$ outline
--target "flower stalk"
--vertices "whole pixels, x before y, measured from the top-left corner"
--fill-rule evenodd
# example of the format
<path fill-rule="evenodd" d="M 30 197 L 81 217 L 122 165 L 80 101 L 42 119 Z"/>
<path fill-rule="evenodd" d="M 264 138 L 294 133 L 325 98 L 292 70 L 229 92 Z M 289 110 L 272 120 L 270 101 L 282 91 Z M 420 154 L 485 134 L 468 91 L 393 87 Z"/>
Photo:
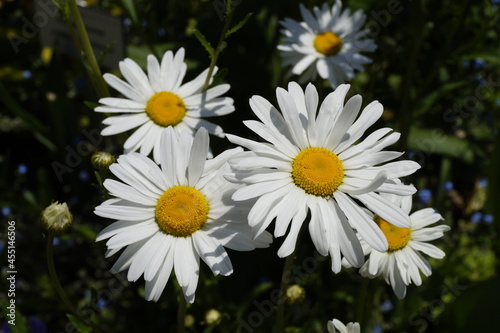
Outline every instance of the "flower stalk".
<path fill-rule="evenodd" d="M 276 329 L 276 333 L 285 333 L 285 297 L 287 289 L 289 285 L 290 278 L 292 266 L 295 258 L 295 251 L 286 258 L 282 274 L 280 290 L 280 296 L 283 300 L 278 303 L 277 310 Z"/>
<path fill-rule="evenodd" d="M 234 4 L 232 0 L 228 0 L 226 6 L 225 20 L 222 32 L 221 32 L 218 43 L 215 50 L 214 54 L 211 58 L 211 61 L 208 72 L 202 91 L 206 91 L 209 87 L 210 79 L 214 70 L 220 54 L 225 48 L 227 44 L 225 41 L 225 39 L 229 30 L 231 21 L 233 16 L 236 5 Z"/>
<path fill-rule="evenodd" d="M 82 51 L 82 55 L 85 67 L 99 97 L 106 97 L 110 95 L 106 84 L 104 80 L 88 36 L 86 29 L 75 0 L 69 0 L 69 8 L 70 14 L 74 21 L 81 44 L 81 48 L 77 44 L 77 48 Z M 70 21 L 68 24 L 72 24 Z"/>

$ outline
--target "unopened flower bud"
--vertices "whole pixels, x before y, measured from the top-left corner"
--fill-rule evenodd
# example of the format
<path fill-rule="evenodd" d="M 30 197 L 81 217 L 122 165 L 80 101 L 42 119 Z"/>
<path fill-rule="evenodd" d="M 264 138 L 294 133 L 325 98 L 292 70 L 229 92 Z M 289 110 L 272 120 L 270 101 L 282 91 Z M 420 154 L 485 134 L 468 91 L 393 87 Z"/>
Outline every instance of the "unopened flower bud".
<path fill-rule="evenodd" d="M 91 157 L 91 162 L 94 168 L 102 172 L 106 171 L 110 168 L 108 167 L 115 162 L 115 158 L 112 154 L 105 152 L 101 152 L 99 151 L 94 153 Z"/>
<path fill-rule="evenodd" d="M 188 313 L 185 317 L 185 327 L 190 327 L 194 326 L 195 322 L 195 319 L 193 315 L 189 314 Z"/>
<path fill-rule="evenodd" d="M 65 203 L 60 204 L 56 201 L 44 209 L 41 214 L 41 219 L 45 228 L 50 231 L 54 231 L 58 233 L 63 231 L 67 229 L 71 224 L 73 220 L 73 217 L 68 208 L 67 204 Z"/>
<path fill-rule="evenodd" d="M 207 325 L 219 325 L 222 320 L 222 316 L 220 312 L 218 310 L 214 309 L 210 309 L 205 315 L 205 321 Z"/>
<path fill-rule="evenodd" d="M 306 293 L 304 288 L 301 286 L 297 284 L 293 284 L 288 287 L 286 291 L 286 301 L 290 304 L 297 304 L 302 302 L 305 298 Z"/>

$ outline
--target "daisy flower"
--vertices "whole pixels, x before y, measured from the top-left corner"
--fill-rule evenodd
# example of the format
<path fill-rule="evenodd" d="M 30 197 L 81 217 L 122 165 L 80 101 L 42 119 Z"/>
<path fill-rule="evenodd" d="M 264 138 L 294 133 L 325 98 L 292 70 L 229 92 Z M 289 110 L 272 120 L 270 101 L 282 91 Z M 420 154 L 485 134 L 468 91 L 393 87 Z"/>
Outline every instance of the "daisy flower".
<path fill-rule="evenodd" d="M 365 131 L 381 117 L 384 107 L 377 101 L 370 103 L 357 118 L 362 102 L 361 95 L 353 96 L 344 106 L 344 100 L 350 85 L 342 85 L 328 95 L 318 109 L 318 92 L 311 83 L 304 92 L 297 83 L 291 82 L 286 90 L 278 87 L 276 94 L 281 113 L 265 99 L 254 95 L 250 100 L 250 106 L 260 121 L 244 121 L 245 125 L 268 142 L 258 142 L 227 134 L 229 141 L 250 149 L 235 156 L 230 160 L 232 172 L 225 177 L 231 182 L 248 184 L 234 193 L 233 199 L 237 201 L 258 198 L 249 214 L 249 224 L 255 228 L 255 235 L 260 235 L 276 217 L 274 236 L 281 237 L 291 228 L 278 253 L 279 257 L 286 257 L 294 251 L 297 236 L 307 215 L 310 210 L 309 233 L 318 252 L 332 257 L 332 270 L 337 273 L 341 267 L 341 251 L 353 266 L 360 267 L 364 260 L 362 248 L 353 228 L 372 246 L 381 251 L 387 251 L 388 244 L 384 234 L 362 209 L 361 203 L 373 212 L 392 221 L 400 227 L 410 227 L 409 217 L 397 205 L 375 192 L 408 195 L 415 193 L 415 188 L 410 185 L 397 184 L 393 179 L 411 174 L 420 167 L 414 161 L 399 161 L 385 163 L 402 155 L 402 153 L 381 150 L 399 140 L 399 133 L 391 133 L 391 128 L 383 128 L 374 132 L 358 143 Z"/>
<path fill-rule="evenodd" d="M 425 208 L 409 215 L 412 227 L 404 229 L 395 226 L 392 220 L 388 220 L 376 215 L 373 218 L 388 240 L 388 250 L 382 253 L 372 249 L 365 241 L 361 240 L 364 251 L 369 257 L 359 271 L 362 276 L 373 278 L 382 274 L 387 283 L 391 285 L 396 295 L 400 299 L 404 298 L 406 293 L 406 287 L 413 282 L 418 286 L 422 281 L 420 271 L 426 276 L 430 276 L 432 272 L 429 262 L 419 252 L 426 254 L 435 259 L 441 259 L 446 255 L 443 251 L 427 242 L 442 237 L 444 232 L 451 230 L 448 225 L 428 226 L 444 219 L 431 208 Z M 381 195 L 402 208 L 406 214 L 410 214 L 412 204 L 412 196 L 406 196 L 402 197 L 393 195 L 381 194 Z"/>
<path fill-rule="evenodd" d="M 145 293 L 147 300 L 158 300 L 173 270 L 188 302 L 193 303 L 199 275 L 200 257 L 215 274 L 230 275 L 233 271 L 232 264 L 224 247 L 241 251 L 252 250 L 257 247 L 267 247 L 272 239 L 269 233 L 252 240 L 251 229 L 247 223 L 246 217 L 250 207 L 244 203 L 235 207 L 231 197 L 236 188 L 222 177 L 229 167 L 226 160 L 241 149 L 229 150 L 210 160 L 206 160 L 209 145 L 208 132 L 204 129 L 198 130 L 194 140 L 190 133 L 183 132 L 178 139 L 173 128 L 168 128 L 161 136 L 161 168 L 146 156 L 138 153 L 132 153 L 120 156 L 115 164 L 110 166 L 110 170 L 119 180 L 105 179 L 104 186 L 114 198 L 107 200 L 95 209 L 95 215 L 118 220 L 97 234 L 97 241 L 107 239 L 107 257 L 125 248 L 111 270 L 114 274 L 128 268 L 127 279 L 134 282 L 143 274 L 146 282 Z"/>
<path fill-rule="evenodd" d="M 343 323 L 336 319 L 332 319 L 331 321 L 328 321 L 327 325 L 328 333 L 360 333 L 360 326 L 358 322 L 351 322 L 347 324 L 347 326 L 343 324 Z"/>
<path fill-rule="evenodd" d="M 205 93 L 201 91 L 208 73 L 208 68 L 190 82 L 182 84 L 187 68 L 184 58 L 184 48 L 180 48 L 175 55 L 172 51 L 166 51 L 160 64 L 152 54 L 147 57 L 147 76 L 133 60 L 127 58 L 119 63 L 120 70 L 126 82 L 111 74 L 104 74 L 105 81 L 125 97 L 119 98 L 106 97 L 99 100 L 102 106 L 97 107 L 94 111 L 109 113 L 122 114 L 106 118 L 102 123 L 108 126 L 101 131 L 102 136 L 113 135 L 137 128 L 131 136 L 124 142 L 124 153 L 140 150 L 143 155 L 149 155 L 153 150 L 153 156 L 156 163 L 160 162 L 160 136 L 169 127 L 173 127 L 177 135 L 186 130 L 194 135 L 195 130 L 201 127 L 207 128 L 209 133 L 220 137 L 224 136 L 222 128 L 201 118 L 226 115 L 234 111 L 233 99 L 228 97 L 220 97 L 230 89 L 230 84 L 223 84 L 210 88 Z"/>
<path fill-rule="evenodd" d="M 363 65 L 372 62 L 369 58 L 360 54 L 360 52 L 371 52 L 375 50 L 376 46 L 373 40 L 365 38 L 370 29 L 360 30 L 366 19 L 366 15 L 360 10 L 356 11 L 351 17 L 349 8 L 342 11 L 341 1 L 337 0 L 330 11 L 328 4 L 324 3 L 321 9 L 317 7 L 313 8 L 314 15 L 301 4 L 300 9 L 304 21 L 300 22 L 287 18 L 279 23 L 286 29 L 282 30 L 284 37 L 278 48 L 281 52 L 284 66 L 292 65 L 291 73 L 300 76 L 299 83 L 314 81 L 317 75 L 324 79 L 328 79 L 333 88 L 353 78 L 355 70 L 364 71 Z"/>

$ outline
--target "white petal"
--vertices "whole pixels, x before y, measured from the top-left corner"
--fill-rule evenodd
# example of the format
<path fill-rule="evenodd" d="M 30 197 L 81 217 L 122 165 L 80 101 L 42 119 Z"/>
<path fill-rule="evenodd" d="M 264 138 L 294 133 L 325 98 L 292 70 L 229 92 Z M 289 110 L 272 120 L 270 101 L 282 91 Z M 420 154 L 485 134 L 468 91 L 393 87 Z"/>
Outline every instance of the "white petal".
<path fill-rule="evenodd" d="M 345 194 L 339 191 L 335 191 L 333 195 L 340 208 L 345 214 L 349 221 L 357 231 L 362 238 L 375 250 L 381 252 L 387 251 L 388 247 L 387 239 L 378 226 L 362 209 Z"/>
<path fill-rule="evenodd" d="M 207 130 L 201 127 L 196 133 L 190 154 L 188 169 L 188 180 L 189 186 L 193 187 L 197 183 L 203 172 L 207 155 L 209 148 L 209 136 Z"/>

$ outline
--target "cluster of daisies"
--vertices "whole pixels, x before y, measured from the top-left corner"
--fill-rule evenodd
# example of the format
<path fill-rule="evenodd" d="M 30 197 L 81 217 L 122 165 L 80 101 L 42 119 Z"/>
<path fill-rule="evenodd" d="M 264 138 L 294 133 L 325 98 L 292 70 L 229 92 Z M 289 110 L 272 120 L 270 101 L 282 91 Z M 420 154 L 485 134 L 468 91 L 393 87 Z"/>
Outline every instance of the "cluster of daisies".
<path fill-rule="evenodd" d="M 383 113 L 383 105 L 375 100 L 362 108 L 362 97 L 357 95 L 347 98 L 350 86 L 342 83 L 352 78 L 370 59 L 358 52 L 372 51 L 377 47 L 362 27 L 367 17 L 360 11 L 352 14 L 337 1 L 331 9 L 326 4 L 310 12 L 301 5 L 302 23 L 287 18 L 282 22 L 284 39 L 278 47 L 282 54 L 285 66 L 292 65 L 291 73 L 300 76 L 299 83 L 309 82 L 317 76 L 329 80 L 334 90 L 320 102 L 315 85 L 290 82 L 286 88 L 276 88 L 276 105 L 261 96 L 251 96 L 249 104 L 258 120 L 248 120 L 243 123 L 263 140 L 257 141 L 226 133 L 217 125 L 204 119 L 234 112 L 233 99 L 225 96 L 231 86 L 222 84 L 203 91 L 208 69 L 190 82 L 183 82 L 186 71 L 185 50 L 167 51 L 159 62 L 153 55 L 147 58 L 147 74 L 132 60 L 126 59 L 119 64 L 123 80 L 111 74 L 104 74 L 105 81 L 123 96 L 118 98 L 102 98 L 95 111 L 108 113 L 102 135 L 111 135 L 133 131 L 124 144 L 124 152 L 109 169 L 115 177 L 105 180 L 104 185 L 112 197 L 94 209 L 96 214 L 116 221 L 100 232 L 96 240 L 107 240 L 107 257 L 124 249 L 112 268 L 113 272 L 128 270 L 127 279 L 134 282 L 142 276 L 146 282 L 145 295 L 147 300 L 158 300 L 173 271 L 187 301 L 194 302 L 201 260 L 216 274 L 229 275 L 234 271 L 226 248 L 242 251 L 268 247 L 274 238 L 284 237 L 277 254 L 280 258 L 293 255 L 300 231 L 308 232 L 317 252 L 331 258 L 331 270 L 336 273 L 343 267 L 358 267 L 362 275 L 371 278 L 382 275 L 399 298 L 404 298 L 409 283 L 422 284 L 420 273 L 431 275 L 430 265 L 421 253 L 437 259 L 445 257 L 441 250 L 427 242 L 441 237 L 450 227 L 443 225 L 429 226 L 443 219 L 433 209 L 427 208 L 412 213 L 411 206 L 415 187 L 399 179 L 412 174 L 420 167 L 416 162 L 398 159 L 403 153 L 384 149 L 398 141 L 400 134 L 387 127 L 366 133 Z M 209 134 L 226 138 L 237 147 L 213 157 L 209 143 Z M 336 319 L 328 323 L 329 332 L 359 332 L 359 324 L 351 323 L 346 327 Z M 274 220 L 273 236 L 269 231 Z"/>

